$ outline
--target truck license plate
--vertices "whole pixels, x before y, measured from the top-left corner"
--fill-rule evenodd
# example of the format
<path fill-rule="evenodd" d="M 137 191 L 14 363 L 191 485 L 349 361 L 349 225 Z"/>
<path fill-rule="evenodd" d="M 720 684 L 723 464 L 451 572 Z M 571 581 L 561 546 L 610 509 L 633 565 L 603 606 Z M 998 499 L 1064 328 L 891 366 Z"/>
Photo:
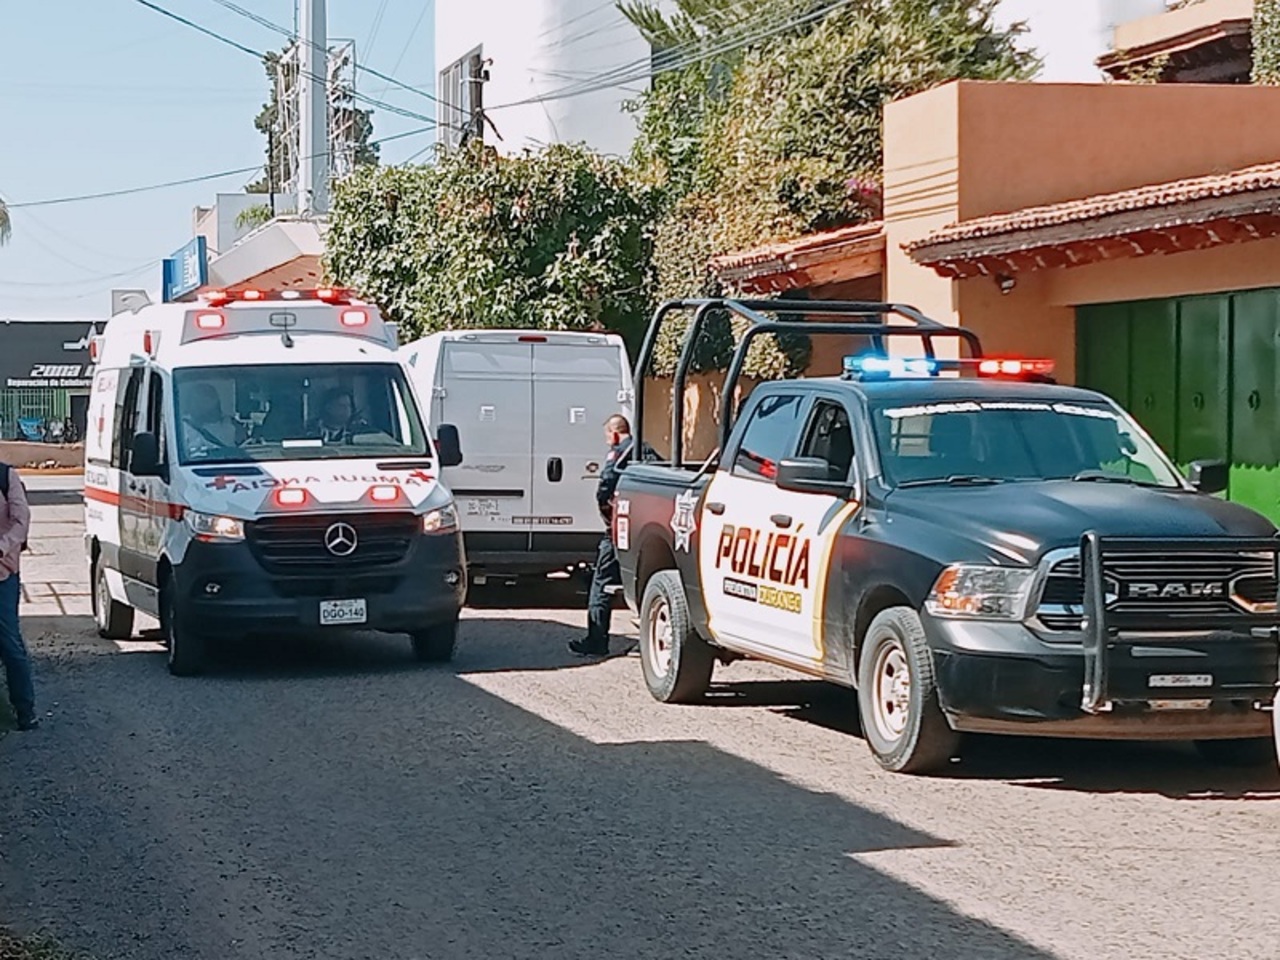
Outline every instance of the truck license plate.
<path fill-rule="evenodd" d="M 319 618 L 321 626 L 336 626 L 362 624 L 367 621 L 367 603 L 364 598 L 327 601 L 320 602 Z"/>
<path fill-rule="evenodd" d="M 1204 688 L 1213 686 L 1214 680 L 1213 675 L 1203 674 L 1165 674 L 1149 676 L 1149 688 Z"/>

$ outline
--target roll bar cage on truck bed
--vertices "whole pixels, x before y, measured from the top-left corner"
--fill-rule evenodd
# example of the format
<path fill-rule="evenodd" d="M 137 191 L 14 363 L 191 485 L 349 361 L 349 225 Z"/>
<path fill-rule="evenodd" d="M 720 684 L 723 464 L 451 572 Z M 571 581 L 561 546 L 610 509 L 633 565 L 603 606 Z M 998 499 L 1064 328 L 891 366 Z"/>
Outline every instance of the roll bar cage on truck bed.
<path fill-rule="evenodd" d="M 1280 535 L 1266 519 L 1241 508 L 1174 496 L 1152 499 L 1138 487 L 1114 495 L 1141 498 L 1145 514 L 1126 520 L 1110 509 L 1087 512 L 1066 543 L 1045 532 L 1046 554 L 1026 561 L 1036 573 L 1024 618 L 1006 625 L 1010 675 L 1000 682 L 1022 698 L 1040 695 L 1013 682 L 1027 663 L 1058 658 L 1041 686 L 1068 685 L 1043 703 L 996 704 L 989 693 L 1001 684 L 962 684 L 964 673 L 939 674 L 942 703 L 954 731 L 1145 739 L 1193 739 L 1203 745 L 1241 746 L 1239 756 L 1255 756 L 1261 711 L 1271 710 L 1280 648 Z M 949 371 L 1052 384 L 1050 362 L 987 356 L 974 332 L 937 322 L 910 306 L 882 302 L 703 298 L 668 301 L 655 311 L 635 366 L 634 434 L 639 448 L 645 449 L 646 381 L 659 341 L 674 316 L 693 314 L 683 334 L 673 379 L 670 458 L 655 458 L 630 480 L 624 471 L 620 496 L 631 497 L 622 564 L 628 597 L 637 606 L 656 571 L 644 558 L 642 532 L 697 528 L 683 517 L 697 503 L 700 476 L 715 468 L 734 437 L 740 403 L 737 390 L 752 342 L 766 334 L 865 337 L 871 356 L 846 357 L 845 379 L 928 379 Z M 698 344 L 712 317 L 728 314 L 737 337 L 719 400 L 718 445 L 705 462 L 685 463 L 685 392 Z M 1062 600 L 1077 617 L 1077 627 L 1045 627 L 1037 612 L 1049 579 L 1077 584 L 1077 598 Z M 893 543 L 898 557 L 923 569 L 964 563 L 947 555 L 947 537 Z M 688 591 L 700 576 L 697 552 L 711 548 L 697 541 L 690 558 L 687 533 L 684 548 L 666 546 Z M 1190 486 L 1204 495 L 1226 490 L 1225 464 L 1194 464 Z M 697 624 L 705 642 L 721 645 L 729 658 L 752 654 L 737 638 L 712 635 L 709 621 Z M 923 343 L 923 355 L 904 360 L 889 357 L 885 342 L 909 336 Z M 1078 404 L 1073 387 L 1041 388 L 1046 403 Z M 849 597 L 863 596 L 869 587 L 855 570 L 844 572 Z M 965 360 L 937 356 L 942 341 L 968 351 Z M 828 679 L 857 682 L 837 664 Z M 942 649 L 952 666 L 961 662 L 960 650 Z M 670 688 L 685 697 L 704 683 Z M 969 658 L 974 670 L 1000 658 Z M 828 535 L 860 537 L 853 526 Z M 664 481 L 656 476 L 669 469 L 683 476 Z M 1158 535 L 1161 528 L 1184 530 L 1180 536 Z M 1050 644 L 1036 631 L 1058 631 Z M 1189 530 L 1223 530 L 1210 536 Z M 881 563 L 877 576 L 893 571 Z M 1016 484 L 1007 495 L 1022 496 Z"/>

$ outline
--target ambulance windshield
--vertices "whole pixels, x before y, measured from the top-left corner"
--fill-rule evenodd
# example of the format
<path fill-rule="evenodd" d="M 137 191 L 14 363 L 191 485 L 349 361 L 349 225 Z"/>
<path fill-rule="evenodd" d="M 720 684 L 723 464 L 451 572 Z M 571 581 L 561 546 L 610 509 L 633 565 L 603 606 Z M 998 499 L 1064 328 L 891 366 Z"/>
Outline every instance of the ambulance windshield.
<path fill-rule="evenodd" d="M 398 364 L 343 364 L 323 365 L 252 365 L 177 369 L 174 373 L 176 431 L 179 454 L 182 464 L 221 464 L 271 461 L 429 455 L 428 443 L 418 409 Z"/>
<path fill-rule="evenodd" d="M 1129 418 L 1103 403 L 1010 400 L 993 398 L 932 403 L 912 406 L 883 406 L 875 409 L 873 420 L 884 469 L 892 484 L 909 486 L 961 480 L 992 482 L 1044 480 L 1112 481 L 1170 488 L 1180 487 L 1180 479 L 1158 450 Z"/>

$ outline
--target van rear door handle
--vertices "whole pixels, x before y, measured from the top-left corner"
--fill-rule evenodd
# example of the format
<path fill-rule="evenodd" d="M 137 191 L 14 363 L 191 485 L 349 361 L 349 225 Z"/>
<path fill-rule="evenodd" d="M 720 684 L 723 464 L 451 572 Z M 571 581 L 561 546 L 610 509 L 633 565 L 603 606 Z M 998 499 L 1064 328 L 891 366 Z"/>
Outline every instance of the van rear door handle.
<path fill-rule="evenodd" d="M 713 514 L 718 516 L 724 514 L 726 508 L 724 503 L 717 502 L 708 502 L 706 505 L 707 510 Z"/>
<path fill-rule="evenodd" d="M 780 514 L 775 514 L 771 516 L 771 521 L 777 526 L 784 529 L 788 528 L 793 524 L 793 519 L 790 515 Z"/>
<path fill-rule="evenodd" d="M 560 482 L 563 477 L 563 463 L 560 457 L 550 457 L 547 462 L 547 477 L 550 482 Z"/>

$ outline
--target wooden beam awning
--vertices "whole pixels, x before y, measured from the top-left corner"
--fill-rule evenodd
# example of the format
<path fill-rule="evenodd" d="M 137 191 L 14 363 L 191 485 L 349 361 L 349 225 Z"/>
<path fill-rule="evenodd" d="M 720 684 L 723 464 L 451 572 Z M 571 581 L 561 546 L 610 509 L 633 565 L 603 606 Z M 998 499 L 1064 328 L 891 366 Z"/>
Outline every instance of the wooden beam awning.
<path fill-rule="evenodd" d="M 1096 60 L 1097 66 L 1114 79 L 1124 80 L 1133 73 L 1160 63 L 1160 80 L 1166 82 L 1178 77 L 1183 82 L 1220 82 L 1234 80 L 1246 83 L 1252 61 L 1251 18 L 1233 18 L 1203 25 L 1179 34 L 1154 40 L 1132 49 L 1111 51 Z"/>
<path fill-rule="evenodd" d="M 1184 252 L 1280 236 L 1280 164 L 1268 164 L 1228 173 L 1142 187 L 1132 190 L 1032 208 L 958 223 L 902 246 L 912 260 L 951 280 L 1087 265 L 1105 261 Z"/>
<path fill-rule="evenodd" d="M 773 244 L 712 259 L 710 266 L 715 276 L 727 285 L 751 294 L 764 295 L 803 289 L 877 276 L 883 273 L 886 247 L 883 223 L 878 221 L 809 235 L 793 241 Z"/>

